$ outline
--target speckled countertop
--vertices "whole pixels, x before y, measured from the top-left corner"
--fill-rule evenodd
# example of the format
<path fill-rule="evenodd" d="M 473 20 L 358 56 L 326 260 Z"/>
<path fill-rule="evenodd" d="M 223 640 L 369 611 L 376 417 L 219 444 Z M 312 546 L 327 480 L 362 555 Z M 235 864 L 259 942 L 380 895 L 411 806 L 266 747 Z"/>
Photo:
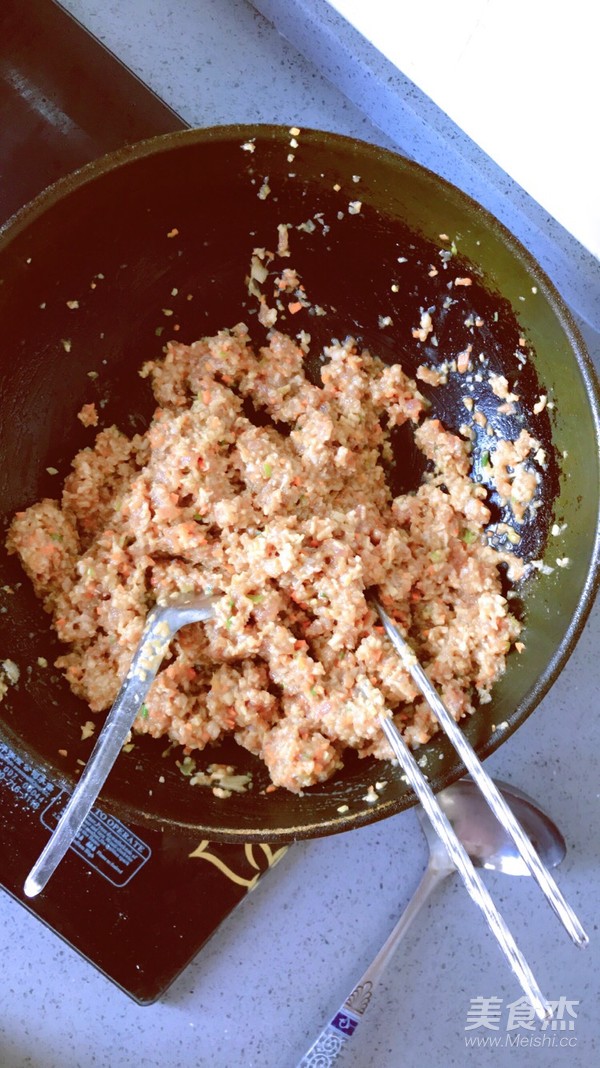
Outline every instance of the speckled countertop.
<path fill-rule="evenodd" d="M 139 1008 L 6 894 L 0 900 L 3 977 L 0 992 L 0 1068 L 138 1068 L 183 1068 L 218 1065 L 228 1068 L 292 1068 L 366 967 L 415 889 L 425 864 L 425 847 L 414 811 L 344 836 L 298 844 L 242 903 L 158 1004 Z M 589 1066 L 598 1062 L 600 970 L 598 947 L 599 808 L 598 759 L 600 736 L 597 703 L 600 686 L 600 610 L 597 606 L 567 667 L 536 713 L 486 764 L 491 773 L 527 789 L 558 820 L 568 844 L 568 856 L 559 870 L 559 882 L 591 934 L 591 946 L 583 953 L 572 946 L 531 881 L 489 875 L 486 880 L 549 997 L 577 1003 L 573 1030 L 538 1032 L 539 1046 L 508 1044 L 505 1026 L 495 1033 L 501 1039 L 493 1054 L 495 1066 L 526 1064 Z M 128 3 L 69 0 L 64 5 L 191 123 L 273 121 L 332 129 L 389 146 L 402 143 L 391 126 L 378 128 L 244 0 L 132 0 Z M 342 1063 L 363 1068 L 415 1068 L 424 1063 L 440 1066 L 481 1064 L 487 1055 L 466 1045 L 467 1014 L 475 997 L 499 998 L 504 1008 L 520 994 L 481 917 L 455 878 L 436 894 L 392 963 L 377 999 Z M 444 118 L 437 115 L 436 139 L 412 137 L 408 127 L 402 149 L 432 168 L 443 170 L 439 154 Z M 505 185 L 504 222 L 513 210 L 517 230 L 524 213 L 511 183 Z M 574 274 L 589 262 L 563 234 Z M 571 279 L 558 277 L 563 252 L 554 259 L 554 278 L 563 292 L 574 292 Z M 584 326 L 595 361 L 600 367 L 600 337 Z M 460 176 L 468 170 L 468 143 L 461 146 Z M 529 231 L 528 244 L 535 254 L 535 232 Z M 293 10 L 320 5 L 288 4 Z M 404 107 L 398 79 L 398 109 Z M 477 169 L 477 150 L 473 147 L 472 166 Z M 547 255 L 547 234 L 539 248 Z"/>

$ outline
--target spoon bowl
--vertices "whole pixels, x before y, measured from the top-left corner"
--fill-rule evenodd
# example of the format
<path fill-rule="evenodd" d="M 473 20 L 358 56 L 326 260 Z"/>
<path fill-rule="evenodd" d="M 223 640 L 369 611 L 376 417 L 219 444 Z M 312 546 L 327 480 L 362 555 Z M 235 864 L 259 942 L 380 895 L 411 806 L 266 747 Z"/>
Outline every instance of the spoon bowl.
<path fill-rule="evenodd" d="M 437 795 L 437 800 L 476 867 L 497 871 L 514 876 L 528 876 L 529 872 L 510 837 L 493 814 L 473 780 L 468 775 Z M 557 867 L 566 856 L 566 844 L 561 833 L 549 816 L 525 793 L 512 785 L 496 780 L 498 786 L 546 866 Z M 446 868 L 449 874 L 455 870 L 441 841 L 433 829 L 423 809 L 419 808 L 417 813 L 428 842 L 430 853 L 439 869 Z"/>
<path fill-rule="evenodd" d="M 429 857 L 425 872 L 415 892 L 383 946 L 342 1005 L 327 1024 L 296 1068 L 310 1068 L 318 1063 L 331 1066 L 357 1028 L 373 999 L 375 989 L 400 942 L 439 883 L 457 870 L 441 839 L 436 833 L 424 810 L 419 806 L 417 813 L 428 843 Z M 474 781 L 467 776 L 436 795 L 437 801 L 474 866 L 518 876 L 531 874 L 520 857 L 510 836 L 491 811 Z M 525 793 L 512 785 L 496 780 L 496 784 L 547 868 L 558 867 L 566 854 L 566 844 L 559 829 L 545 812 Z"/>

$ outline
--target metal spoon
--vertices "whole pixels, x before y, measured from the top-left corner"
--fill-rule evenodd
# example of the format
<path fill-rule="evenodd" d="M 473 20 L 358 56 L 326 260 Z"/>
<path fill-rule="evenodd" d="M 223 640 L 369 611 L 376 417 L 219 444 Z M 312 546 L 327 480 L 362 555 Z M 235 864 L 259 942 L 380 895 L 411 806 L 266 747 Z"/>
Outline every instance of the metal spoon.
<path fill-rule="evenodd" d="M 589 939 L 581 923 L 548 870 L 543 864 L 517 820 L 466 737 L 447 708 L 395 622 L 388 615 L 379 603 L 374 603 L 386 633 L 408 672 L 425 698 L 436 718 L 492 810 L 514 842 L 530 873 L 538 883 L 547 900 L 576 945 L 582 948 L 588 944 Z M 392 718 L 388 716 L 382 725 L 394 752 L 403 761 L 407 753 L 406 747 L 395 729 Z M 429 814 L 428 805 L 417 788 L 419 798 Z M 418 788 L 409 771 L 405 769 L 413 787 Z M 441 827 L 436 827 L 437 833 L 444 837 Z"/>
<path fill-rule="evenodd" d="M 386 941 L 357 984 L 299 1063 L 297 1068 L 310 1068 L 315 1064 L 331 1066 L 354 1033 L 371 1003 L 376 984 L 381 978 L 400 942 L 438 884 L 457 870 L 421 806 L 417 811 L 429 848 L 429 857 L 426 870 L 412 898 Z M 474 781 L 466 777 L 437 794 L 437 800 L 475 866 L 517 876 L 528 876 L 529 872 L 512 839 L 491 811 Z M 547 867 L 557 867 L 566 854 L 566 844 L 560 831 L 548 816 L 524 793 L 513 786 L 497 781 L 503 795 Z"/>
<path fill-rule="evenodd" d="M 120 752 L 175 633 L 186 624 L 204 621 L 213 617 L 215 597 L 182 594 L 172 597 L 168 604 L 156 606 L 149 612 L 143 632 L 128 673 L 100 733 L 88 762 L 51 836 L 25 881 L 24 892 L 28 897 L 34 897 L 44 888 L 71 845 L 94 804 Z"/>

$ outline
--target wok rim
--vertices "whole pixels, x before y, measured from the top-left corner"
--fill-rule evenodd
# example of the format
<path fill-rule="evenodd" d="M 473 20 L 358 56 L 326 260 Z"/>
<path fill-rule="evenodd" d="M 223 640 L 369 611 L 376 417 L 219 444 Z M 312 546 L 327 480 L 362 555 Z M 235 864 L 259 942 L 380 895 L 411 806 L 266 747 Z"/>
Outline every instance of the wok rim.
<path fill-rule="evenodd" d="M 302 127 L 303 140 L 328 141 L 357 150 L 374 162 L 382 159 L 431 183 L 482 222 L 536 278 L 536 282 L 556 316 L 582 377 L 593 423 L 597 453 L 600 454 L 600 384 L 596 370 L 580 330 L 570 309 L 554 284 L 529 250 L 487 209 L 458 187 L 428 168 L 400 154 L 372 143 L 330 131 Z M 229 141 L 238 143 L 252 139 L 289 137 L 289 127 L 282 124 L 228 124 L 205 127 L 188 128 L 158 135 L 126 146 L 90 162 L 54 182 L 0 225 L 0 251 L 9 246 L 12 240 L 56 203 L 87 184 L 131 163 L 187 145 Z M 419 802 L 413 790 L 408 790 L 398 798 L 378 801 L 368 809 L 289 827 L 260 829 L 207 827 L 157 815 L 102 793 L 97 800 L 125 820 L 174 826 L 209 834 L 212 840 L 224 842 L 265 842 L 280 843 L 325 836 L 372 824 L 413 807 Z M 523 699 L 506 719 L 506 728 L 474 747 L 479 759 L 484 760 L 498 749 L 536 709 L 556 681 L 574 650 L 592 610 L 600 585 L 600 480 L 597 492 L 596 529 L 585 581 L 577 607 L 571 615 L 567 629 L 543 671 Z M 460 779 L 467 771 L 459 760 L 454 768 L 429 780 L 434 792 L 443 789 Z M 45 768 L 56 778 L 65 774 L 44 759 Z M 19 740 L 17 735 L 2 725 L 1 733 Z"/>

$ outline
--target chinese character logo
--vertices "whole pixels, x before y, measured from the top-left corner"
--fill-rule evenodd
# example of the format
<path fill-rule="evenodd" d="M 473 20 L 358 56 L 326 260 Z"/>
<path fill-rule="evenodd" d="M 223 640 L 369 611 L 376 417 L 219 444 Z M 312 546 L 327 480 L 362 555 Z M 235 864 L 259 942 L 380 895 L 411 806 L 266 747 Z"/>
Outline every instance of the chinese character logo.
<path fill-rule="evenodd" d="M 471 1030 L 479 1028 L 485 1028 L 491 1030 L 499 1030 L 502 1012 L 502 999 L 497 997 L 490 997 L 486 998 L 480 996 L 470 999 L 470 1007 L 467 1017 L 467 1024 L 464 1030 Z"/>
<path fill-rule="evenodd" d="M 552 1012 L 551 1017 L 540 1022 L 537 1018 L 533 1007 L 527 997 L 523 996 L 503 1007 L 503 998 L 478 996 L 470 999 L 465 1032 L 475 1032 L 464 1039 L 468 1047 L 498 1048 L 573 1047 L 578 1041 L 573 1035 L 579 1002 L 562 995 L 556 1000 L 548 1001 Z M 500 1034 L 503 1026 L 505 1034 Z"/>

